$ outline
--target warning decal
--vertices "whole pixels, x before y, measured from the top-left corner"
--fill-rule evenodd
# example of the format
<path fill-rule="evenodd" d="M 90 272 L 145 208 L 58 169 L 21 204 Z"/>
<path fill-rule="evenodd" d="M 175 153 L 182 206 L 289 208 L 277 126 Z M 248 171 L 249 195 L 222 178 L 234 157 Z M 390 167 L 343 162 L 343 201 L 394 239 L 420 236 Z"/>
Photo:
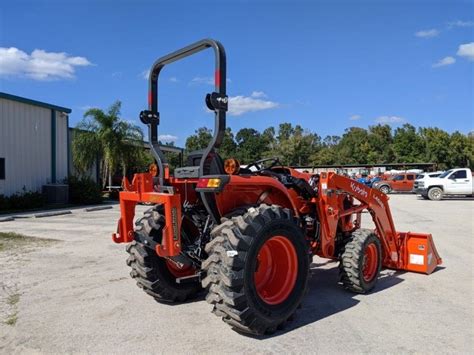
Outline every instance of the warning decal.
<path fill-rule="evenodd" d="M 409 263 L 411 264 L 420 265 L 424 265 L 424 257 L 423 255 L 415 254 L 410 254 L 409 257 Z"/>

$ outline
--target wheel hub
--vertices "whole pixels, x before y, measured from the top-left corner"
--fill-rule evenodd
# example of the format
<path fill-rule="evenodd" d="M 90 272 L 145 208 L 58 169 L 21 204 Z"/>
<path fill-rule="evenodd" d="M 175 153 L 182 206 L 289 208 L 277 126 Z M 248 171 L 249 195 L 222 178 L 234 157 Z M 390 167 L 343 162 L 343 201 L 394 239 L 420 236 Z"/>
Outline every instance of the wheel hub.
<path fill-rule="evenodd" d="M 256 267 L 254 275 L 254 281 L 257 293 L 264 302 L 271 305 L 279 304 L 285 301 L 291 293 L 295 285 L 298 271 L 298 261 L 295 248 L 289 239 L 283 236 L 274 236 L 265 242 L 258 253 Z"/>
<path fill-rule="evenodd" d="M 371 243 L 366 247 L 363 259 L 363 275 L 364 281 L 369 282 L 375 277 L 377 270 L 378 261 L 377 258 L 377 248 L 375 244 Z"/>

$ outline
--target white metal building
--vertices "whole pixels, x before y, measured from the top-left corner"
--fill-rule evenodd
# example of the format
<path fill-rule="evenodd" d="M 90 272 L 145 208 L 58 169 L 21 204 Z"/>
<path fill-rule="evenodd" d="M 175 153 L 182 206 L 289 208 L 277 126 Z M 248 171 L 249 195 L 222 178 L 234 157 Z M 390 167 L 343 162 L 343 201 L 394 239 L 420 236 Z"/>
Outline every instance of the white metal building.
<path fill-rule="evenodd" d="M 62 107 L 0 92 L 0 194 L 8 196 L 24 189 L 28 191 L 41 191 L 43 185 L 60 183 L 68 177 L 69 163 L 68 114 L 72 111 L 68 108 Z"/>

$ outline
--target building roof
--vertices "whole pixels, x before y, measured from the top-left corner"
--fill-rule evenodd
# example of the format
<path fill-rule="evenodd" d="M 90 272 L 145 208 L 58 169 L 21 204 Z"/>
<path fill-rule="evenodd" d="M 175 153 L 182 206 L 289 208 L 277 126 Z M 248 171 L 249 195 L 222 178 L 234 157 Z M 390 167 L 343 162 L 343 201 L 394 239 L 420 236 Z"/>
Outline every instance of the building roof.
<path fill-rule="evenodd" d="M 0 98 L 2 98 L 19 102 L 32 105 L 46 108 L 70 114 L 72 110 L 69 108 L 54 105 L 47 103 L 26 98 L 1 92 L 0 93 Z"/>

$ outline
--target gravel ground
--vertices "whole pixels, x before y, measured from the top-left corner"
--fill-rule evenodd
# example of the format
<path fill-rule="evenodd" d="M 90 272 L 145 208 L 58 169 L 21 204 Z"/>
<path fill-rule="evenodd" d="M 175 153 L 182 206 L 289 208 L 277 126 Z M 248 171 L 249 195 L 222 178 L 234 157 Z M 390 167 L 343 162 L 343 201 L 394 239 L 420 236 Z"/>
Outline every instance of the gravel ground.
<path fill-rule="evenodd" d="M 286 329 L 268 337 L 251 337 L 238 334 L 210 312 L 211 308 L 203 299 L 179 305 L 159 304 L 135 286 L 125 262 L 124 245 L 113 244 L 110 235 L 115 230 L 119 211 L 116 205 L 113 209 L 86 213 L 79 209 L 68 215 L 38 219 L 30 218 L 0 223 L 0 231 L 22 233 L 29 236 L 57 240 L 0 250 L 0 353 L 188 353 L 438 353 L 472 353 L 474 336 L 473 311 L 473 235 L 474 207 L 472 199 L 451 199 L 438 202 L 419 200 L 413 195 L 391 195 L 391 206 L 397 228 L 401 231 L 431 232 L 444 263 L 435 273 L 427 275 L 384 270 L 374 291 L 367 295 L 355 295 L 343 290 L 337 283 L 337 264 L 314 257 L 309 290 L 302 308 Z M 138 215 L 146 208 L 139 206 Z"/>

